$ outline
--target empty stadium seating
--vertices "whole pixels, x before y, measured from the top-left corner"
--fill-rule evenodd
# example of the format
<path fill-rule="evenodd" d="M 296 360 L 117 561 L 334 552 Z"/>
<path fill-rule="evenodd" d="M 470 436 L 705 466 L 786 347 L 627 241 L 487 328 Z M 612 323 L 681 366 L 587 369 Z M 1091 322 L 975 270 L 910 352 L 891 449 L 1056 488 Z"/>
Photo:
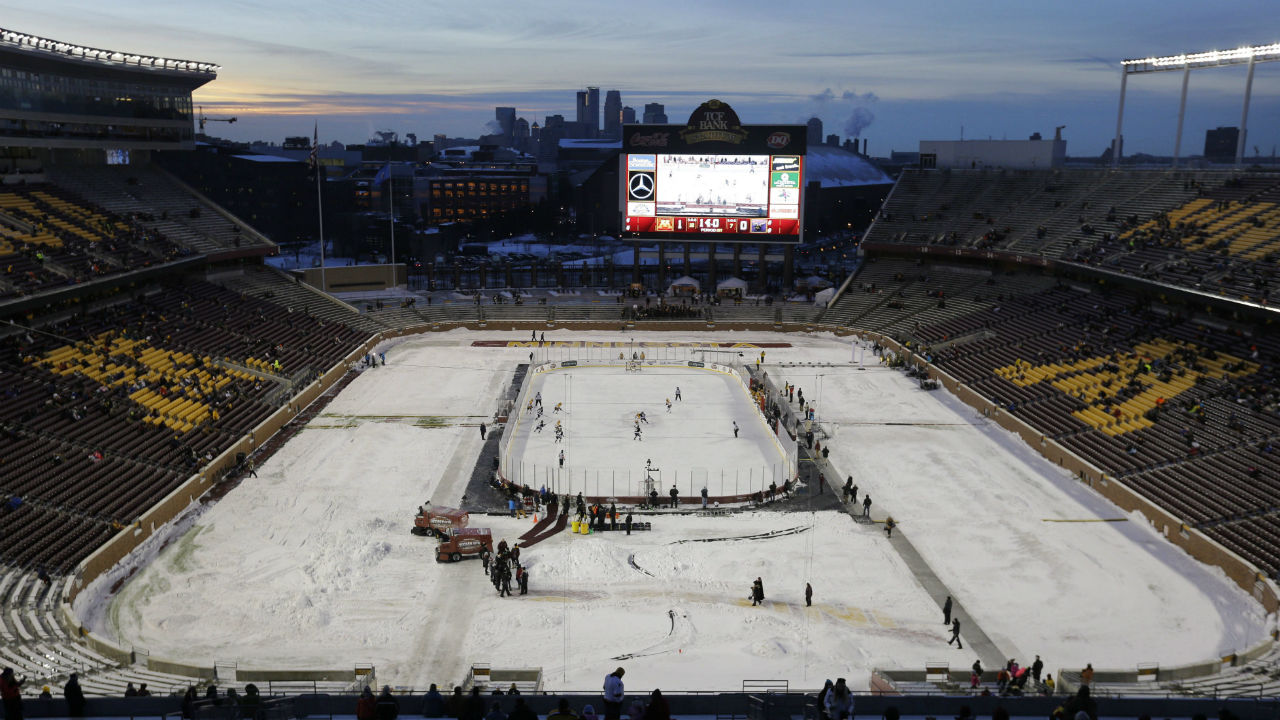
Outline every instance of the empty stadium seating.
<path fill-rule="evenodd" d="M 90 203 L 63 188 L 47 184 L 0 187 L 0 300 L 86 282 L 100 277 L 172 261 L 181 258 L 181 249 L 157 233 Z"/>

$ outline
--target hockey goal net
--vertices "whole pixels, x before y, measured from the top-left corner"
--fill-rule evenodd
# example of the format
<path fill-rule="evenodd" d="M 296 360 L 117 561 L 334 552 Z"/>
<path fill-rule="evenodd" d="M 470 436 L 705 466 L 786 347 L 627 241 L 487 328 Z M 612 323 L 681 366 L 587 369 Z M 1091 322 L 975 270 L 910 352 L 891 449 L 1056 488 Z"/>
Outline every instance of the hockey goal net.
<path fill-rule="evenodd" d="M 637 372 L 641 371 L 642 367 L 642 362 L 637 360 L 630 360 L 625 363 L 625 372 Z"/>

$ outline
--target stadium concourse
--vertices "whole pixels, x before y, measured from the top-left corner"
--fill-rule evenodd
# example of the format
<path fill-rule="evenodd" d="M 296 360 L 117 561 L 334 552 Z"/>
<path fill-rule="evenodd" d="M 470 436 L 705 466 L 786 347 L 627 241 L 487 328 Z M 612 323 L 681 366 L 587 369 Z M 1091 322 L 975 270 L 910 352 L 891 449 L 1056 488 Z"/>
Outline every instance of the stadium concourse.
<path fill-rule="evenodd" d="M 773 380 L 822 384 L 822 398 L 810 395 L 826 422 L 840 423 L 829 442 L 830 477 L 854 474 L 862 493 L 872 492 L 872 518 L 898 517 L 900 530 L 1001 654 L 1022 660 L 1041 652 L 1051 667 L 1117 669 L 1116 681 L 1138 664 L 1210 663 L 1198 680 L 1158 678 L 1160 692 L 1267 695 L 1274 653 L 1249 663 L 1273 631 L 1280 465 L 1272 452 L 1276 440 L 1276 338 L 1266 332 L 1265 294 L 1274 268 L 1275 221 L 1266 179 L 1205 173 L 906 174 L 867 239 L 871 257 L 828 309 L 789 310 L 785 322 L 877 332 L 899 372 L 872 363 L 866 382 L 791 363 L 821 363 L 848 370 L 848 344 L 824 337 L 787 336 L 795 350 L 769 350 Z M 340 372 L 366 341 L 432 323 L 538 324 L 569 315 L 527 307 L 448 305 L 360 313 L 260 266 L 245 269 L 205 266 L 212 252 L 238 252 L 234 239 L 202 252 L 168 233 L 197 263 L 131 279 L 126 292 L 111 284 L 111 273 L 76 268 L 71 238 L 68 260 L 30 268 L 18 264 L 44 252 L 30 242 L 14 249 L 0 389 L 5 495 L 0 656 L 30 678 L 56 683 L 78 670 L 91 691 L 109 695 L 148 673 L 162 688 L 184 687 L 194 676 L 157 675 L 145 652 L 113 649 L 78 637 L 84 618 L 63 614 L 61 601 L 82 591 L 87 569 L 127 573 L 132 565 L 94 566 L 94 551 L 154 535 L 148 522 L 170 492 L 191 482 L 243 475 L 234 450 L 266 420 L 297 414 L 314 396 L 315 377 Z M 875 526 L 815 515 L 808 530 L 766 541 L 780 549 L 757 555 L 696 548 L 687 568 L 659 544 L 665 531 L 633 540 L 637 567 L 700 580 L 701 588 L 644 579 L 605 537 L 563 538 L 535 549 L 550 585 L 565 577 L 560 605 L 584 612 L 585 633 L 623 626 L 600 592 L 615 584 L 657 585 L 678 598 L 691 624 L 659 609 L 671 635 L 681 642 L 711 613 L 713 630 L 698 634 L 699 673 L 710 666 L 727 677 L 738 668 L 705 659 L 760 636 L 776 640 L 748 646 L 747 655 L 798 673 L 923 665 L 956 654 L 952 668 L 968 667 L 968 653 L 947 649 L 934 602 Z M 404 532 L 408 516 L 398 506 L 423 501 L 470 469 L 459 446 L 479 441 L 475 427 L 422 428 L 357 415 L 424 415 L 392 381 L 398 371 L 428 383 L 434 412 L 489 417 L 474 397 L 495 398 L 528 349 L 473 349 L 451 335 L 433 334 L 396 346 L 390 364 L 358 375 L 333 403 L 350 427 L 308 430 L 258 464 L 259 476 L 233 490 L 202 514 L 165 510 L 203 529 L 126 584 L 108 614 L 107 585 L 76 603 L 94 628 L 144 632 L 155 650 L 168 641 L 180 664 L 191 654 L 216 663 L 233 650 L 164 640 L 191 618 L 126 612 L 123 597 L 164 603 L 165 593 L 148 593 L 213 553 L 195 550 L 242 520 L 232 510 L 286 481 L 278 470 L 290 456 L 324 474 L 324 459 L 356 480 L 317 482 L 314 491 L 334 493 L 317 506 L 296 504 L 328 523 L 357 523 L 343 508 L 374 510 L 366 525 L 320 543 L 319 560 L 301 568 L 253 547 L 260 575 L 337 587 L 386 562 L 397 570 L 370 582 L 464 570 L 473 583 L 482 577 L 474 567 L 435 567 Z M 842 599 L 816 586 L 825 624 L 798 633 L 789 580 L 766 580 L 771 603 L 765 624 L 738 605 L 751 570 L 740 574 L 727 564 L 750 556 L 759 569 L 753 575 L 796 573 L 799 558 L 822 568 Z M 904 372 L 947 378 L 1041 434 L 1043 447 L 1066 447 L 1090 466 L 1091 491 L 992 426 L 995 415 L 983 416 L 941 393 L 925 394 Z M 779 308 L 702 308 L 704 320 L 715 320 L 715 333 L 671 336 L 682 341 L 753 339 L 783 317 Z M 297 608 L 309 638 L 354 643 L 341 618 L 298 595 L 262 607 L 276 613 Z M 379 479 L 323 438 L 376 436 L 365 451 L 394 461 L 385 482 L 406 483 L 402 497 L 363 487 Z M 127 243 L 162 266 L 169 253 L 148 231 L 77 197 L 80 206 L 108 219 L 89 223 L 113 232 L 148 232 Z M 510 613 L 495 599 L 448 603 L 490 622 L 449 642 L 490 642 Z M 1174 520 L 1150 529 L 1147 518 L 1114 512 L 1097 494 L 1128 487 Z M 670 664 L 669 649 L 651 625 L 630 626 L 635 646 L 598 650 L 643 655 L 647 648 Z M 416 640 L 456 664 L 485 660 L 454 653 L 426 631 L 386 638 L 390 645 Z M 1195 542 L 1199 554 L 1229 569 L 1230 580 L 1183 555 L 1172 543 Z M 779 513 L 713 519 L 781 531 Z M 563 650 L 543 665 L 597 682 Z M 712 518 L 661 518 L 694 538 Z M 397 360 L 397 353 L 449 356 L 427 369 Z M 403 612 L 425 612 L 418 603 L 437 585 L 391 603 Z M 388 660 L 379 670 L 418 680 L 404 665 L 413 652 Z M 553 611 L 530 631 L 555 645 Z M 936 258 L 943 245 L 953 257 L 971 250 L 978 264 L 948 263 Z M 245 526 L 224 548 L 272 528 Z M 1099 672 L 1097 688 L 1135 693 L 1136 686 L 1108 686 Z M 593 307 L 582 318 L 618 323 Z M 302 540 L 280 530 L 276 548 Z M 491 384 L 478 387 L 457 380 L 471 374 Z M 732 322 L 755 329 L 725 337 Z M 1045 520 L 1115 520 L 1119 522 L 1046 523 Z M 1132 274 L 1132 284 L 1097 281 Z M 638 329 L 672 327 L 640 320 Z"/>

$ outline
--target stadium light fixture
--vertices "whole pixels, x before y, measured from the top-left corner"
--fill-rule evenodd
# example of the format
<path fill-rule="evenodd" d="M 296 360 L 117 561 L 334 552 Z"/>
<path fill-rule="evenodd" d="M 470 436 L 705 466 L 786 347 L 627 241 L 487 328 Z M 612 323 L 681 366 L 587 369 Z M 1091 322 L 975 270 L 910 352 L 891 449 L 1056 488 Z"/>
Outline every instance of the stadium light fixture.
<path fill-rule="evenodd" d="M 1280 42 L 1271 44 L 1243 47 L 1227 50 L 1217 50 L 1133 59 L 1125 59 L 1121 63 L 1126 73 L 1152 72 L 1210 67 L 1272 61 L 1280 60 Z"/>
<path fill-rule="evenodd" d="M 69 55 L 77 55 L 83 59 L 112 64 L 122 64 L 154 67 L 158 64 L 167 69 L 204 74 L 216 74 L 222 67 L 212 63 L 176 59 L 172 59 L 113 51 L 67 43 L 0 28 L 0 45 L 9 45 L 24 48 Z"/>

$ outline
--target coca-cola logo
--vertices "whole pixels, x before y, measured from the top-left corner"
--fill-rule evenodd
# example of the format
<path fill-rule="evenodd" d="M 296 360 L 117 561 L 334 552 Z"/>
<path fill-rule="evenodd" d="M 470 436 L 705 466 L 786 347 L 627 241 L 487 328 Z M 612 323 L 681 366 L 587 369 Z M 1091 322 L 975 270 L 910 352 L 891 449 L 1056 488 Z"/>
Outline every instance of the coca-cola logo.
<path fill-rule="evenodd" d="M 775 132 L 766 139 L 766 143 L 770 148 L 777 149 L 785 148 L 790 142 L 790 134 L 786 132 Z"/>
<path fill-rule="evenodd" d="M 631 146 L 636 147 L 667 147 L 669 139 L 669 132 L 655 132 L 645 135 L 632 135 L 630 139 Z"/>

